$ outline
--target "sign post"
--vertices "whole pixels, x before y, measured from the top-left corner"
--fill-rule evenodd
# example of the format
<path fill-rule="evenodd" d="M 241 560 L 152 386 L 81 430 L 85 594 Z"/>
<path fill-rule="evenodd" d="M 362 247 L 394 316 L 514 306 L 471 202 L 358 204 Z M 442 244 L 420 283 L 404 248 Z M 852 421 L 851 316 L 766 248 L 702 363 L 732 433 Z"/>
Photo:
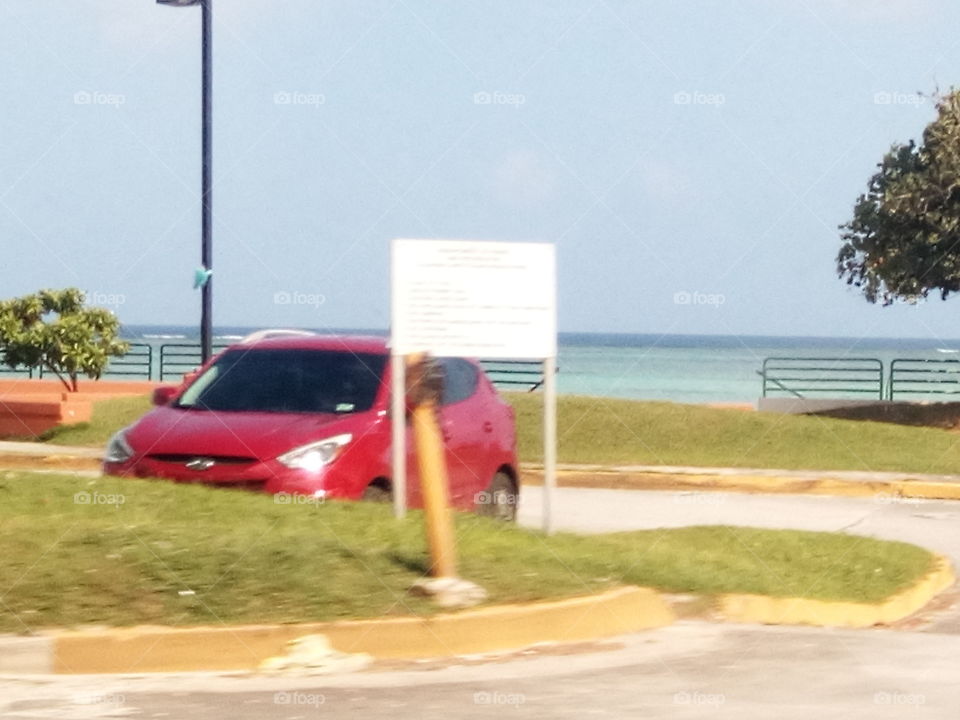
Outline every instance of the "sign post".
<path fill-rule="evenodd" d="M 392 482 L 394 513 L 396 518 L 401 519 L 405 516 L 406 510 L 406 439 L 405 435 L 406 415 L 406 400 L 404 391 L 406 384 L 405 359 L 403 355 L 391 353 L 391 379 L 392 383 L 391 404 Z"/>
<path fill-rule="evenodd" d="M 544 471 L 543 500 L 543 530 L 548 535 L 554 533 L 553 518 L 553 504 L 556 486 L 556 357 L 549 357 L 544 360 L 543 410 L 544 414 L 543 429 Z"/>
<path fill-rule="evenodd" d="M 443 356 L 509 359 L 534 359 L 544 361 L 544 473 L 544 530 L 552 532 L 552 504 L 555 481 L 556 427 L 555 423 L 556 295 L 555 247 L 551 244 L 479 241 L 399 239 L 393 240 L 391 264 L 391 317 L 394 513 L 400 518 L 406 510 L 404 356 L 421 353 Z"/>

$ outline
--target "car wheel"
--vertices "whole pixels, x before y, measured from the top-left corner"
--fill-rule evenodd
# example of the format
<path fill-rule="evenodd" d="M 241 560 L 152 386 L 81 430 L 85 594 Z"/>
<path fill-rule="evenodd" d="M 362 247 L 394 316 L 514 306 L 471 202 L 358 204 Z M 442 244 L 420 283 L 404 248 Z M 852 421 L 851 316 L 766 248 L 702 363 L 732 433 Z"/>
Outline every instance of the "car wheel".
<path fill-rule="evenodd" d="M 496 473 L 486 491 L 479 494 L 476 505 L 476 510 L 478 514 L 506 522 L 515 522 L 516 518 L 518 496 L 515 482 L 509 475 L 501 471 Z"/>
<path fill-rule="evenodd" d="M 392 502 L 392 493 L 390 489 L 380 484 L 371 484 L 366 487 L 362 495 L 361 499 L 366 502 L 385 503 Z"/>

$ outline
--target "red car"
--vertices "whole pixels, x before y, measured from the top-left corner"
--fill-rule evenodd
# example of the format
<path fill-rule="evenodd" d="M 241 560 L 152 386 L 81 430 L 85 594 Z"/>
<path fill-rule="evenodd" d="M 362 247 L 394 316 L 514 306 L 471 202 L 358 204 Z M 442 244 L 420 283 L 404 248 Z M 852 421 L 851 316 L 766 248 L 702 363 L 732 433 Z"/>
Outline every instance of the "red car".
<path fill-rule="evenodd" d="M 105 474 L 161 478 L 317 498 L 387 500 L 391 498 L 391 434 L 389 350 L 383 338 L 305 335 L 264 338 L 258 333 L 215 356 L 185 387 L 158 387 L 154 394 L 155 409 L 110 439 L 103 465 Z M 445 441 L 451 505 L 510 520 L 515 518 L 518 487 L 514 412 L 499 396 L 477 362 L 458 358 L 436 359 L 443 378 L 443 393 L 439 419 Z M 423 504 L 409 425 L 407 437 L 408 504 L 414 508 Z"/>

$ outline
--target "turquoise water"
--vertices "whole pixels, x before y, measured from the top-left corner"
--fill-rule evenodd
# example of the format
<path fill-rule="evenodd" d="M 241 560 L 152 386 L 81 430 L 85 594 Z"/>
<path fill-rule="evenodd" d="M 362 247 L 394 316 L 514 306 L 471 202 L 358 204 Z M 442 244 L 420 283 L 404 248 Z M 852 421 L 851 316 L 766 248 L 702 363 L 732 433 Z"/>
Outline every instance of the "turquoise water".
<path fill-rule="evenodd" d="M 787 357 L 876 358 L 883 363 L 885 378 L 892 360 L 900 358 L 933 360 L 958 359 L 957 355 L 933 349 L 889 348 L 846 353 L 842 348 L 804 346 L 785 349 L 781 346 L 748 348 L 707 347 L 687 348 L 665 347 L 629 348 L 561 346 L 558 361 L 558 393 L 697 403 L 754 403 L 762 392 L 762 380 L 759 374 L 765 358 Z M 948 396 L 899 393 L 897 399 L 924 400 L 949 400 Z M 835 395 L 877 399 L 875 395 L 842 393 Z M 960 393 L 960 375 L 955 390 Z"/>
<path fill-rule="evenodd" d="M 894 358 L 960 359 L 960 341 L 913 339 L 875 339 L 795 337 L 669 336 L 623 334 L 560 333 L 557 386 L 560 393 L 697 403 L 753 403 L 761 395 L 761 379 L 758 373 L 767 357 L 860 357 L 881 359 L 886 369 Z M 131 326 L 125 329 L 127 337 L 156 346 L 165 343 L 196 343 L 198 339 L 195 328 Z M 254 330 L 252 328 L 217 328 L 217 342 L 232 342 Z"/>
<path fill-rule="evenodd" d="M 717 347 L 590 347 L 561 345 L 559 349 L 557 386 L 560 393 L 685 402 L 752 402 L 760 394 L 761 382 L 756 372 L 761 368 L 764 355 L 749 350 Z"/>
<path fill-rule="evenodd" d="M 909 358 L 960 361 L 960 343 L 954 340 L 699 336 L 674 336 L 574 333 L 560 333 L 557 386 L 559 393 L 695 403 L 754 403 L 761 394 L 761 379 L 758 373 L 767 357 L 807 357 L 876 358 L 882 361 L 886 371 L 894 358 Z M 125 326 L 123 336 L 134 342 L 150 344 L 154 350 L 155 380 L 159 361 L 159 346 L 166 344 L 199 344 L 196 328 L 179 326 Z M 253 328 L 217 327 L 215 344 L 229 344 L 251 332 Z M 936 396 L 909 396 L 913 399 L 945 400 L 954 398 Z M 960 391 L 960 362 L 956 362 L 957 368 L 957 390 Z M 382 331 L 360 331 L 369 334 L 386 334 Z"/>

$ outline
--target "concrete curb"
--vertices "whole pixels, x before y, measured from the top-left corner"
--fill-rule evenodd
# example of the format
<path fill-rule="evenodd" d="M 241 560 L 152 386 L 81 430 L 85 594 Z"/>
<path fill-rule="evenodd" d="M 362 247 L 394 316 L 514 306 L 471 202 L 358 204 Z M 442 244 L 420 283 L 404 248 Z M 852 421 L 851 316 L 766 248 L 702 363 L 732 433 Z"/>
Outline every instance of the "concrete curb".
<path fill-rule="evenodd" d="M 43 443 L 29 442 L 0 441 L 0 455 L 31 457 L 61 457 L 73 459 L 80 458 L 100 460 L 104 454 L 104 447 L 67 446 Z"/>
<path fill-rule="evenodd" d="M 130 628 L 72 631 L 31 638 L 0 638 L 0 672 L 22 674 L 93 674 L 210 671 L 256 671 L 284 658 L 299 640 L 323 637 L 325 646 L 348 661 L 364 656 L 382 659 L 433 658 L 513 650 L 541 643 L 568 643 L 594 640 L 673 624 L 677 615 L 661 594 L 648 588 L 622 587 L 596 595 L 537 603 L 496 606 L 434 616 L 284 625 L 172 628 L 144 626 Z M 934 569 L 910 587 L 879 604 L 870 604 L 731 594 L 717 598 L 717 610 L 724 622 L 859 628 L 892 623 L 916 612 L 956 581 L 949 559 L 937 555 Z"/>
<path fill-rule="evenodd" d="M 850 627 L 859 628 L 892 623 L 916 612 L 928 603 L 939 593 L 952 585 L 955 581 L 954 573 L 948 558 L 937 556 L 935 568 L 913 585 L 879 604 L 822 601 L 794 598 L 781 598 L 753 595 L 725 595 L 718 598 L 719 611 L 724 620 L 735 622 L 786 625 L 811 625 L 825 627 Z"/>
<path fill-rule="evenodd" d="M 830 472 L 726 468 L 620 465 L 577 465 L 561 464 L 558 468 L 558 485 L 566 487 L 678 491 L 817 495 L 847 497 L 874 497 L 880 502 L 896 502 L 902 498 L 960 500 L 960 475 L 915 475 L 886 472 Z M 102 449 L 43 445 L 39 444 L 0 442 L 0 470 L 87 472 L 99 469 Z M 542 465 L 522 463 L 523 484 L 542 485 Z"/>
<path fill-rule="evenodd" d="M 701 472 L 678 472 L 675 468 L 656 469 L 639 469 L 596 466 L 572 469 L 566 468 L 558 470 L 558 485 L 562 487 L 714 492 L 741 492 L 746 493 L 820 495 L 843 497 L 873 497 L 895 503 L 900 498 L 960 500 L 960 481 L 919 478 L 902 475 L 863 474 L 863 477 L 846 477 L 824 473 L 780 474 L 772 469 L 767 475 L 756 471 L 739 473 L 733 468 L 721 474 L 705 469 Z M 524 467 L 524 484 L 542 485 L 542 470 Z"/>
<path fill-rule="evenodd" d="M 625 587 L 592 596 L 539 603 L 495 606 L 422 618 L 411 617 L 292 625 L 178 628 L 144 627 L 65 632 L 51 636 L 49 657 L 35 653 L 33 665 L 17 669 L 22 673 L 106 673 L 255 670 L 267 660 L 284 655 L 291 643 L 304 636 L 323 635 L 338 653 L 367 654 L 375 658 L 426 658 L 509 650 L 546 642 L 570 643 L 618 635 L 669 625 L 676 619 L 673 610 L 660 594 L 647 588 Z"/>
<path fill-rule="evenodd" d="M 54 638 L 50 636 L 39 636 L 37 637 L 6 637 L 0 638 L 0 673 L 47 673 L 52 672 L 53 666 Z"/>

